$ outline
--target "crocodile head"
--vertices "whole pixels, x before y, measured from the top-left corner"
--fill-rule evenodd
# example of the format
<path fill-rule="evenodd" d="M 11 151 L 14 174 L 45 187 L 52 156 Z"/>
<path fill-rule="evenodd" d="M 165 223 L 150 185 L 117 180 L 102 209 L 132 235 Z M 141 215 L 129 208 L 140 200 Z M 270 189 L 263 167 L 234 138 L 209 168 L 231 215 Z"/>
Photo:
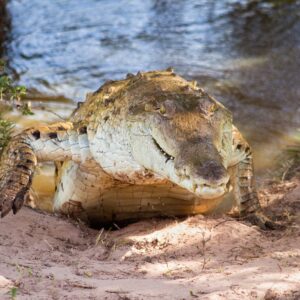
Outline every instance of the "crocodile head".
<path fill-rule="evenodd" d="M 205 93 L 201 89 L 195 88 L 189 83 L 183 91 L 179 90 L 175 93 L 171 92 L 160 92 L 148 102 L 137 105 L 130 111 L 130 125 L 132 153 L 135 160 L 145 168 L 152 171 L 195 194 L 200 198 L 209 199 L 220 197 L 227 191 L 229 176 L 227 169 L 232 150 L 232 117 L 229 111 L 221 104 Z"/>

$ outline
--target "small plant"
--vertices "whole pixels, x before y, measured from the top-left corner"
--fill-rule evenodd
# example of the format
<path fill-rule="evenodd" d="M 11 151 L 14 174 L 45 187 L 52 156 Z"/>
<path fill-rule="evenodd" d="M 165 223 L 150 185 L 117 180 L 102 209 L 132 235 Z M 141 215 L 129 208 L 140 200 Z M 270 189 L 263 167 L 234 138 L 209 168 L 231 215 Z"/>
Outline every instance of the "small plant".
<path fill-rule="evenodd" d="M 0 59 L 0 102 L 5 102 L 9 103 L 13 106 L 15 106 L 21 110 L 23 114 L 28 115 L 28 114 L 32 114 L 30 107 L 27 103 L 21 103 L 21 99 L 26 95 L 26 87 L 21 85 L 14 85 L 13 81 L 8 75 L 6 71 L 6 65 L 4 61 Z M 16 105 L 15 101 L 19 103 Z"/>
<path fill-rule="evenodd" d="M 33 113 L 29 104 L 30 103 L 26 103 L 21 106 L 21 110 L 23 115 L 34 115 L 34 113 Z"/>
<path fill-rule="evenodd" d="M 3 101 L 4 99 L 4 95 L 6 95 L 7 94 L 9 90 L 11 85 L 11 80 L 7 77 L 9 76 L 3 75 L 0 78 L 0 100 Z M 1 69 L 0 71 L 2 71 Z"/>
<path fill-rule="evenodd" d="M 17 296 L 17 288 L 16 287 L 12 287 L 10 291 L 10 296 L 12 300 L 15 300 Z"/>
<path fill-rule="evenodd" d="M 279 177 L 282 181 L 291 179 L 291 178 L 296 176 L 300 176 L 300 129 L 298 129 L 298 131 L 292 136 L 291 137 L 291 141 L 289 145 L 282 153 L 277 159 L 277 164 L 276 166 L 278 170 L 275 173 L 275 178 Z"/>
<path fill-rule="evenodd" d="M 19 109 L 23 115 L 32 115 L 33 113 L 31 110 L 29 103 L 23 102 L 21 100 L 26 94 L 26 87 L 24 86 L 14 84 L 13 81 L 7 73 L 6 69 L 6 65 L 4 61 L 0 59 L 0 105 L 7 106 Z M 9 141 L 14 127 L 13 123 L 9 121 L 4 119 L 0 111 L 0 157 L 3 150 L 6 145 L 7 145 Z"/>
<path fill-rule="evenodd" d="M 298 174 L 300 174 L 300 130 L 298 130 L 298 132 L 294 135 L 294 139 L 292 143 L 289 146 L 286 151 L 286 156 L 288 161 L 289 160 L 291 162 L 291 166 L 290 167 L 286 172 L 286 174 L 282 177 L 290 177 L 295 176 Z"/>

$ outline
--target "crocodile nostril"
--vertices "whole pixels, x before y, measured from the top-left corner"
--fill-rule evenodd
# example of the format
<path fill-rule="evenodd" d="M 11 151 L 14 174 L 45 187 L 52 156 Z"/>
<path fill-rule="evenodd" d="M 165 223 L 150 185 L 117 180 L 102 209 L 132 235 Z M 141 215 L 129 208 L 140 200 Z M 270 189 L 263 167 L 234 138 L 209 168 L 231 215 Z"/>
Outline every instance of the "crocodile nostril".
<path fill-rule="evenodd" d="M 228 186 L 229 182 L 229 176 L 227 176 L 221 179 L 221 180 L 209 182 L 206 182 L 202 184 L 203 187 L 214 188 L 226 188 Z"/>

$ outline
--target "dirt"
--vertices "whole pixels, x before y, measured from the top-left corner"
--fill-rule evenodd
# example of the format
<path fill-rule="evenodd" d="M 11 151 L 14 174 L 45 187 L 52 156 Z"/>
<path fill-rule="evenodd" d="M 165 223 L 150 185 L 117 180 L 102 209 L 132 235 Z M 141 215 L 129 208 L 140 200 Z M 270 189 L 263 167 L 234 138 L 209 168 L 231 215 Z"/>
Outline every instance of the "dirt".
<path fill-rule="evenodd" d="M 300 299 L 300 181 L 296 180 L 279 183 L 268 183 L 266 187 L 260 190 L 260 198 L 266 212 L 274 214 L 278 221 L 286 226 L 285 230 L 264 231 L 245 222 L 240 222 L 228 217 L 211 217 L 197 216 L 184 219 L 156 219 L 135 223 L 121 229 L 115 224 L 111 230 L 97 230 L 88 228 L 84 224 L 24 207 L 16 216 L 10 215 L 0 221 L 0 299 L 162 299 Z"/>

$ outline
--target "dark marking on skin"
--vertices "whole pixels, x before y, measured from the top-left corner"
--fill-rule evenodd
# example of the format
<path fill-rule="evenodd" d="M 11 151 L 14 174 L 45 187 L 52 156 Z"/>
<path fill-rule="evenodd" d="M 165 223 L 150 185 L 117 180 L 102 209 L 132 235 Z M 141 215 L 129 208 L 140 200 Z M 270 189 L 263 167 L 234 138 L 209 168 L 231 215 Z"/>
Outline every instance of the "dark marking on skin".
<path fill-rule="evenodd" d="M 106 108 L 109 104 L 113 104 L 115 100 L 116 99 L 105 99 L 104 101 L 104 105 Z"/>
<path fill-rule="evenodd" d="M 251 179 L 252 176 L 240 176 L 239 178 L 246 181 L 247 180 Z"/>
<path fill-rule="evenodd" d="M 82 126 L 84 127 L 80 127 L 79 130 L 79 134 L 86 134 L 87 132 L 87 126 Z"/>
<path fill-rule="evenodd" d="M 64 131 L 66 129 L 62 126 L 59 126 L 58 129 L 60 131 Z"/>
<path fill-rule="evenodd" d="M 129 114 L 132 115 L 136 115 L 145 111 L 144 106 L 145 105 L 131 105 L 128 110 Z"/>
<path fill-rule="evenodd" d="M 252 158 L 250 152 L 243 161 L 244 163 L 249 164 L 251 163 Z"/>
<path fill-rule="evenodd" d="M 145 178 L 149 179 L 154 177 L 153 173 L 149 172 L 151 171 L 146 171 L 148 172 L 144 174 L 144 178 Z"/>
<path fill-rule="evenodd" d="M 36 140 L 40 139 L 40 132 L 41 131 L 37 130 L 33 132 L 32 135 Z"/>
<path fill-rule="evenodd" d="M 20 146 L 18 150 L 19 150 L 19 154 L 20 153 L 23 154 L 21 153 L 26 153 L 26 152 L 28 149 L 28 145 L 25 145 L 21 146 Z M 24 144 L 22 143 L 20 143 L 20 145 Z"/>
<path fill-rule="evenodd" d="M 105 116 L 104 119 L 105 123 L 108 119 L 109 121 L 109 116 Z"/>
<path fill-rule="evenodd" d="M 57 133 L 55 132 L 50 132 L 48 135 L 50 139 L 56 139 L 57 137 Z"/>
<path fill-rule="evenodd" d="M 62 191 L 64 191 L 64 187 L 62 181 L 61 184 Z"/>
<path fill-rule="evenodd" d="M 30 146 L 30 143 L 23 140 L 21 143 L 20 141 L 20 145 L 26 145 L 24 146 L 22 147 L 29 148 L 26 146 Z"/>
<path fill-rule="evenodd" d="M 28 166 L 21 164 L 20 164 L 16 166 L 17 168 L 22 169 L 26 171 L 29 171 L 30 170 Z"/>
<path fill-rule="evenodd" d="M 249 163 L 251 162 L 249 161 L 247 161 L 247 159 L 251 160 L 252 156 L 252 152 L 250 150 L 250 152 L 246 154 L 246 159 L 245 158 L 244 162 Z"/>

